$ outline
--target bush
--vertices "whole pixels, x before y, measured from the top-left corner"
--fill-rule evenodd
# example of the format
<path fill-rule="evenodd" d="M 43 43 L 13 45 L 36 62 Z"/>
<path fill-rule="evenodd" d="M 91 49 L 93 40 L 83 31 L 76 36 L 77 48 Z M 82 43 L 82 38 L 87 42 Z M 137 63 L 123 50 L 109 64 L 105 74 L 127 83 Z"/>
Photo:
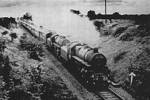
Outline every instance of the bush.
<path fill-rule="evenodd" d="M 111 34 L 111 32 L 109 30 L 105 29 L 101 29 L 100 34 L 102 36 L 107 36 Z"/>
<path fill-rule="evenodd" d="M 112 34 L 112 36 L 117 37 L 126 30 L 126 27 L 118 27 Z"/>
<path fill-rule="evenodd" d="M 30 20 L 32 21 L 32 15 L 28 12 L 23 15 L 23 19 Z"/>
<path fill-rule="evenodd" d="M 135 38 L 129 33 L 126 33 L 122 34 L 119 38 L 119 40 L 126 41 L 131 41 Z"/>
<path fill-rule="evenodd" d="M 0 18 L 0 25 L 8 29 L 12 28 L 11 27 L 11 24 L 15 24 L 16 26 L 17 23 L 15 19 L 16 18 L 9 17 L 11 18 L 6 17 L 2 17 L 4 18 Z"/>
<path fill-rule="evenodd" d="M 116 63 L 120 60 L 124 58 L 122 57 L 126 56 L 124 55 L 128 53 L 126 51 L 122 51 L 124 52 L 121 52 L 117 55 L 114 57 L 114 63 Z"/>
<path fill-rule="evenodd" d="M 42 60 L 38 57 L 43 56 L 44 56 L 42 48 L 42 44 L 37 41 L 29 40 L 25 37 L 27 36 L 24 37 L 23 35 L 20 40 L 20 46 L 23 50 L 27 50 L 29 55 L 29 58 L 34 59 L 40 61 Z"/>
<path fill-rule="evenodd" d="M 17 38 L 18 37 L 16 33 L 11 33 L 10 35 L 12 43 L 13 41 L 13 40 Z"/>
<path fill-rule="evenodd" d="M 51 83 L 47 82 L 44 82 L 43 84 L 42 91 L 43 95 L 42 93 L 41 98 L 43 100 L 49 100 L 50 97 L 52 100 L 77 100 L 77 97 L 72 95 L 72 93 L 70 91 L 62 89 L 62 87 L 58 85 L 58 84 L 54 82 L 49 82 Z"/>
<path fill-rule="evenodd" d="M 96 16 L 95 11 L 91 10 L 89 11 L 88 11 L 87 15 L 90 20 L 95 19 Z"/>
<path fill-rule="evenodd" d="M 8 56 L 4 56 L 1 52 L 0 57 L 0 75 L 4 76 L 3 77 L 3 79 L 6 84 L 5 85 L 5 89 L 9 89 L 11 85 L 11 78 L 10 73 L 12 69 L 12 67 L 10 65 L 10 61 Z"/>
<path fill-rule="evenodd" d="M 0 39 L 0 53 L 4 52 L 4 51 L 6 47 L 6 40 L 4 39 Z"/>
<path fill-rule="evenodd" d="M 7 100 L 33 100 L 32 97 L 33 96 L 21 89 L 16 88 L 15 90 L 10 91 L 8 97 L 9 95 L 9 99 Z"/>
<path fill-rule="evenodd" d="M 80 11 L 78 10 L 71 9 L 70 11 L 75 14 L 79 15 L 80 13 Z"/>
<path fill-rule="evenodd" d="M 1 33 L 3 35 L 1 36 L 8 34 L 8 31 L 5 31 Z"/>
<path fill-rule="evenodd" d="M 100 28 L 103 27 L 104 27 L 104 23 L 101 21 L 102 22 L 98 21 L 94 21 L 94 24 L 97 30 L 100 31 Z"/>

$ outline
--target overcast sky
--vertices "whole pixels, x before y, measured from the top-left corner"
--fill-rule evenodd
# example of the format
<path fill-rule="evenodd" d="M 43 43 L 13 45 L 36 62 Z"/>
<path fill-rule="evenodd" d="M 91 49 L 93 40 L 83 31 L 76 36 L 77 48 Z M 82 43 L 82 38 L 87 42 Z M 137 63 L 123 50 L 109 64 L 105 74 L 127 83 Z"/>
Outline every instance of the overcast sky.
<path fill-rule="evenodd" d="M 58 6 L 56 5 L 63 6 L 69 6 L 83 4 L 88 4 L 89 6 L 92 5 L 102 5 L 104 2 L 104 0 L 0 0 L 0 8 L 7 7 L 22 6 L 36 5 L 40 5 L 40 6 L 44 5 L 45 7 L 45 5 Z M 110 5 L 116 5 L 114 4 L 121 5 L 126 5 L 128 7 L 134 7 L 132 8 L 140 10 L 142 11 L 150 9 L 150 5 L 150 0 L 107 0 L 109 6 Z M 150 10 L 149 11 L 148 13 L 150 13 Z"/>
<path fill-rule="evenodd" d="M 98 13 L 103 13 L 104 15 L 104 0 L 0 0 L 0 16 L 10 16 L 15 17 L 22 16 L 24 13 L 29 12 L 32 14 L 34 22 L 38 25 L 42 25 L 48 29 L 56 30 L 56 32 L 65 34 L 65 35 L 74 37 L 76 41 L 77 40 L 84 41 L 84 43 L 90 44 L 92 45 L 97 43 L 97 39 L 99 42 L 99 33 L 96 31 L 94 26 L 92 22 L 85 18 L 84 19 L 71 13 L 70 14 L 70 9 L 75 9 L 80 10 L 82 14 L 87 14 L 87 11 L 91 10 L 95 10 L 97 14 Z M 108 6 L 107 13 L 111 13 L 118 12 L 122 14 L 146 14 L 150 13 L 150 0 L 107 0 L 108 4 Z"/>
<path fill-rule="evenodd" d="M 82 3 L 92 3 L 90 4 L 95 3 L 99 3 L 99 4 L 104 2 L 106 0 L 0 0 L 0 7 L 7 7 L 21 5 L 26 5 L 35 3 L 39 4 L 37 3 L 43 4 L 47 3 L 52 4 L 54 3 L 57 4 L 55 3 L 59 4 L 59 3 L 63 4 L 67 4 Z M 147 5 L 147 7 L 149 3 L 150 5 L 150 0 L 108 0 L 106 1 L 112 4 L 115 3 L 125 3 L 125 4 L 134 6 Z"/>

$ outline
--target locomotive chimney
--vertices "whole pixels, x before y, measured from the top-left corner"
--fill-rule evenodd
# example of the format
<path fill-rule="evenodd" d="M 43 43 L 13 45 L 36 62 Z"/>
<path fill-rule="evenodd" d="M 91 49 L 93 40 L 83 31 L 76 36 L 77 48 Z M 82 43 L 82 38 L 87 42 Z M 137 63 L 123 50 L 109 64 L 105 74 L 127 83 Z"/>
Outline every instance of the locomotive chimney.
<path fill-rule="evenodd" d="M 98 53 L 98 48 L 94 48 L 93 51 L 94 49 L 94 53 Z"/>

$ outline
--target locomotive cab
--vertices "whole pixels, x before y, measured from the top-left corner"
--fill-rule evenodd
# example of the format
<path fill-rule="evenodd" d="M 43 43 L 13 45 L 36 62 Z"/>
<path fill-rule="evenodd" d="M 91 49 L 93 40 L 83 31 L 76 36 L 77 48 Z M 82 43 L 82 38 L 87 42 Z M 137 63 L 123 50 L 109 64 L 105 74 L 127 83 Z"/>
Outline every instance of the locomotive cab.
<path fill-rule="evenodd" d="M 53 34 L 54 33 L 50 32 L 48 33 L 47 33 L 45 37 L 46 38 L 45 41 L 46 39 L 46 43 L 49 47 L 50 43 L 48 43 L 52 40 L 50 39 Z"/>

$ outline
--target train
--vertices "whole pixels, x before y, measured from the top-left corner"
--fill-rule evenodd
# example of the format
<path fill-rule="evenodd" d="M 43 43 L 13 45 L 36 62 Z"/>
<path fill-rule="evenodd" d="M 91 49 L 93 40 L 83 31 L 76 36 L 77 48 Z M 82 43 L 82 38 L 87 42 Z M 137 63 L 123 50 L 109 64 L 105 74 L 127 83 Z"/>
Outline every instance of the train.
<path fill-rule="evenodd" d="M 81 43 L 77 41 L 72 41 L 68 39 L 64 36 L 56 33 L 57 32 L 51 31 L 49 31 L 45 32 L 41 30 L 39 30 L 39 28 L 34 27 L 33 23 L 29 22 L 25 20 L 21 20 L 20 22 L 22 26 L 28 30 L 33 36 L 41 40 L 43 40 L 47 48 L 63 63 L 64 63 L 71 72 L 75 74 L 73 75 L 78 78 L 82 84 L 91 90 L 108 88 L 109 84 L 117 86 L 119 84 L 117 84 L 112 81 L 111 80 L 110 76 L 110 72 L 107 66 L 107 60 L 105 56 L 97 50 L 99 49 L 97 48 L 93 48 L 84 43 Z"/>

